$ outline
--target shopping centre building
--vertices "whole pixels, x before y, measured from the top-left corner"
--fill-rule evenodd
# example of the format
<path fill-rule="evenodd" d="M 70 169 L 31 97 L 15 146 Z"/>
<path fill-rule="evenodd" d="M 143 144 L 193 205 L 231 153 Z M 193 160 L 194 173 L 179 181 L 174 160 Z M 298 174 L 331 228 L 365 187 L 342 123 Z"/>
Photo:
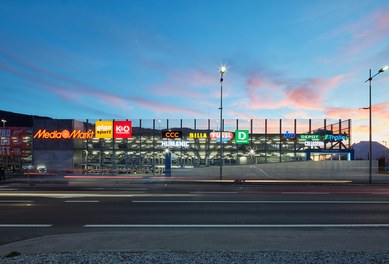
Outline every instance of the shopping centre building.
<path fill-rule="evenodd" d="M 153 119 L 119 120 L 90 120 L 80 121 L 68 119 L 40 119 L 33 122 L 33 127 L 0 127 L 1 165 L 9 171 L 20 171 L 27 168 L 34 170 L 72 173 L 97 174 L 115 173 L 132 174 L 173 175 L 174 169 L 221 166 L 228 166 L 305 161 L 342 160 L 353 160 L 354 156 L 351 147 L 351 120 L 271 119 L 225 119 L 220 129 L 219 119 Z"/>

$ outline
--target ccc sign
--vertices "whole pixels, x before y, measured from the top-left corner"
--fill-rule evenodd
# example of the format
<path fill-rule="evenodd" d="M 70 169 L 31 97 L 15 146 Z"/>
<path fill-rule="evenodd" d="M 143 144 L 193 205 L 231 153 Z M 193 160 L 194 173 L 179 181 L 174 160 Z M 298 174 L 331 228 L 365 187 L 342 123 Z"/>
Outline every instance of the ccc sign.
<path fill-rule="evenodd" d="M 162 131 L 162 138 L 171 139 L 182 138 L 182 132 L 180 131 Z"/>

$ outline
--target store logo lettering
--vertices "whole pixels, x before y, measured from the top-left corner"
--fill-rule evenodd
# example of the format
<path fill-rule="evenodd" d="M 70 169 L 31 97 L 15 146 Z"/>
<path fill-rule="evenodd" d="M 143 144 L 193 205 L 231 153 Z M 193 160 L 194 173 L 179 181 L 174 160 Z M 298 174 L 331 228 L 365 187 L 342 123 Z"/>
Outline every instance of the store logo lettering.
<path fill-rule="evenodd" d="M 100 125 L 102 126 L 97 126 L 97 132 L 96 130 L 97 134 L 103 135 L 101 134 L 110 134 L 112 133 L 111 129 L 113 128 L 110 126 Z"/>
<path fill-rule="evenodd" d="M 324 140 L 337 141 L 349 140 L 348 139 L 348 137 L 340 134 L 338 135 L 331 135 L 327 134 L 324 136 Z"/>
<path fill-rule="evenodd" d="M 93 131 L 83 132 L 79 131 L 81 130 L 73 130 L 71 133 L 67 130 L 66 129 L 60 132 L 59 131 L 47 132 L 46 129 L 40 129 L 34 136 L 34 138 L 54 139 L 62 139 L 60 138 L 68 139 L 66 138 L 72 139 L 76 138 L 81 139 L 89 139 L 93 138 L 94 133 Z"/>
<path fill-rule="evenodd" d="M 291 133 L 288 131 L 287 130 L 283 136 L 285 139 L 295 139 L 296 138 L 296 134 L 295 133 Z"/>
<path fill-rule="evenodd" d="M 205 133 L 189 133 L 189 137 L 192 138 L 205 139 L 207 138 L 207 134 Z"/>
<path fill-rule="evenodd" d="M 116 126 L 116 133 L 130 133 L 131 130 L 129 126 Z"/>
<path fill-rule="evenodd" d="M 162 132 L 162 138 L 164 138 L 177 139 L 182 137 L 182 132 L 180 131 L 166 131 Z"/>
<path fill-rule="evenodd" d="M 239 140 L 243 140 L 246 139 L 246 133 L 242 132 L 238 132 L 238 138 Z"/>
<path fill-rule="evenodd" d="M 236 133 L 235 131 L 236 136 L 235 143 L 238 144 L 249 144 L 249 130 L 236 130 Z"/>

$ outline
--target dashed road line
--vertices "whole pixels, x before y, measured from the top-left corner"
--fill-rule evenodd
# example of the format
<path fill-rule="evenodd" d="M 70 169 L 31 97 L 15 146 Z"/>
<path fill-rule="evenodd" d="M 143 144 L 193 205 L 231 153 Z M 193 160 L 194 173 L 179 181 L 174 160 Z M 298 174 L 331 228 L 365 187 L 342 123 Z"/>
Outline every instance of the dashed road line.
<path fill-rule="evenodd" d="M 164 201 L 160 200 L 133 200 L 132 203 L 222 203 L 229 204 L 227 203 L 246 204 L 302 204 L 389 204 L 389 201 L 342 201 L 336 200 L 332 201 L 324 200 L 323 201 L 317 200 L 313 201 L 307 200 L 250 200 L 243 201 L 235 200 L 200 200 L 196 201 L 192 200 L 168 200 Z"/>
<path fill-rule="evenodd" d="M 87 228 L 388 228 L 389 224 L 209 224 L 211 225 L 205 224 L 87 224 L 82 227 Z"/>
<path fill-rule="evenodd" d="M 101 201 L 97 200 L 66 200 L 63 202 L 68 203 L 98 203 Z"/>
<path fill-rule="evenodd" d="M 50 224 L 0 224 L 0 228 L 26 228 L 24 227 L 31 228 L 44 228 L 51 227 L 54 225 Z"/>

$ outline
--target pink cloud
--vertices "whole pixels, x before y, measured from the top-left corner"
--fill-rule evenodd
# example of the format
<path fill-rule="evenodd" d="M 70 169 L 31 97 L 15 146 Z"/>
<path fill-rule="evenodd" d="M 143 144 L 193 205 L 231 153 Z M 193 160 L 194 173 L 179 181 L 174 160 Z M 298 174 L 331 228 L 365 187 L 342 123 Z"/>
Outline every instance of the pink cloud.
<path fill-rule="evenodd" d="M 357 142 L 365 140 L 368 140 L 369 130 L 369 113 L 368 109 L 342 108 L 332 108 L 325 111 L 326 117 L 332 118 L 351 119 L 352 123 L 352 138 L 353 142 Z M 385 140 L 389 140 L 389 133 L 387 128 L 388 124 L 387 120 L 389 120 L 389 102 L 378 104 L 372 106 L 372 123 L 373 141 Z"/>
<path fill-rule="evenodd" d="M 187 97 L 198 98 L 203 99 L 201 98 L 219 97 L 219 89 L 215 89 L 212 87 L 217 87 L 219 80 L 217 75 L 202 71 L 181 71 L 171 70 L 166 72 L 167 77 L 166 81 L 162 84 L 155 86 L 153 89 L 154 94 L 162 96 L 181 95 Z"/>
<path fill-rule="evenodd" d="M 0 64 L 0 67 L 9 72 L 25 79 L 28 79 L 36 83 L 40 86 L 43 86 L 46 91 L 61 98 L 61 99 L 72 103 L 85 104 L 85 98 L 89 98 L 89 101 L 97 101 L 102 104 L 113 106 L 128 110 L 134 108 L 130 103 L 138 105 L 156 113 L 160 113 L 162 111 L 170 113 L 185 113 L 194 116 L 198 113 L 196 111 L 188 108 L 176 107 L 169 104 L 164 104 L 142 98 L 133 98 L 131 97 L 127 98 L 119 96 L 103 91 L 95 89 L 77 80 L 39 68 L 24 60 L 16 54 L 10 53 L 6 55 L 24 67 L 38 74 L 33 75 L 9 66 Z M 196 85 L 205 85 L 211 82 L 210 76 L 203 72 L 189 72 L 189 84 Z M 54 82 L 45 80 L 44 78 L 38 78 L 35 76 L 40 76 L 47 77 L 53 80 L 63 81 L 71 85 L 66 88 Z M 184 73 L 175 78 L 183 78 L 180 80 L 187 80 L 183 77 L 188 77 Z M 172 83 L 177 80 L 172 77 Z M 174 88 L 171 92 L 178 92 Z M 187 89 L 188 93 L 193 90 Z M 192 96 L 197 95 L 194 92 Z M 199 92 L 198 96 L 202 94 Z"/>
<path fill-rule="evenodd" d="M 296 111 L 298 112 L 289 113 L 284 115 L 284 118 L 287 119 L 309 119 L 313 116 L 307 112 L 303 111 Z"/>
<path fill-rule="evenodd" d="M 369 116 L 369 112 L 368 109 L 346 108 L 330 108 L 325 111 L 325 115 L 331 118 L 337 118 L 357 120 L 368 120 Z M 385 102 L 378 104 L 372 105 L 372 116 L 373 120 L 375 120 L 386 123 L 387 120 L 389 120 L 389 102 Z"/>
<path fill-rule="evenodd" d="M 239 117 L 239 119 L 244 120 L 258 119 L 262 119 L 263 117 L 256 115 L 251 115 L 246 113 L 248 112 L 231 111 L 227 111 L 228 115 L 234 117 Z"/>
<path fill-rule="evenodd" d="M 147 99 L 138 97 L 131 97 L 133 98 L 128 98 L 128 100 L 135 104 L 145 108 L 156 113 L 160 113 L 162 112 L 167 113 L 171 113 L 178 114 L 176 113 L 183 114 L 188 114 L 192 116 L 198 116 L 198 111 L 188 108 L 179 107 L 175 106 L 175 105 L 162 103 Z"/>
<path fill-rule="evenodd" d="M 381 9 L 364 17 L 360 20 L 353 24 L 346 26 L 343 30 L 343 32 L 350 35 L 351 39 L 345 49 L 348 54 L 354 54 L 360 52 L 369 48 L 388 36 L 389 32 L 389 4 Z"/>
<path fill-rule="evenodd" d="M 261 77 L 251 76 L 248 80 L 246 86 L 246 90 L 250 105 L 249 106 L 250 109 L 274 109 L 286 107 L 297 109 L 305 109 L 322 110 L 324 109 L 325 97 L 326 93 L 338 86 L 344 79 L 346 75 L 338 75 L 329 79 L 319 78 L 305 80 L 296 85 L 296 81 L 284 80 L 271 80 L 272 76 L 266 77 Z"/>

